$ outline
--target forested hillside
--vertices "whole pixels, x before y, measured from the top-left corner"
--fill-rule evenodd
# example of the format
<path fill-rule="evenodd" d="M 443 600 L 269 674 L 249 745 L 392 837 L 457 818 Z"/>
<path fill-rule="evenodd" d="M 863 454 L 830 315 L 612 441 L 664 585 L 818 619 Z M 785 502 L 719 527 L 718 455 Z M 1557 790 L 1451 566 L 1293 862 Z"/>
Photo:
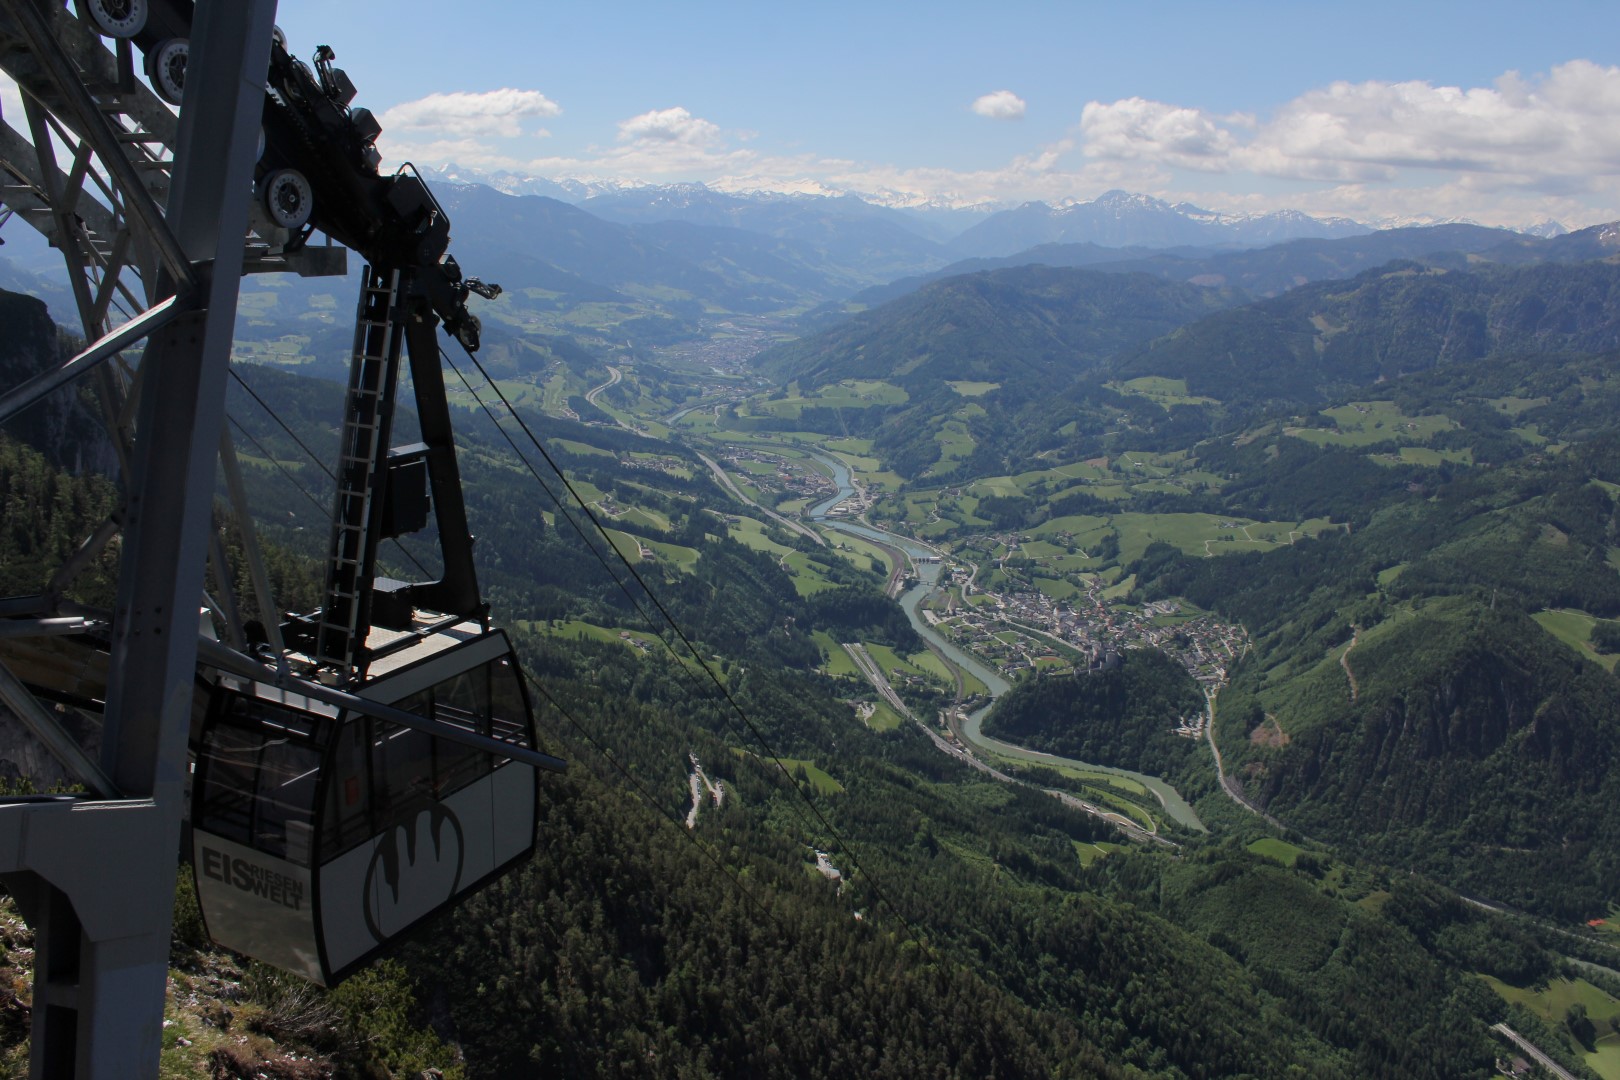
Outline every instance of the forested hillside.
<path fill-rule="evenodd" d="M 1582 1068 L 1579 1049 L 1492 988 L 1605 977 L 1564 965 L 1563 955 L 1613 964 L 1612 948 L 1463 905 L 1427 878 L 1564 921 L 1602 916 L 1620 889 L 1613 752 L 1620 698 L 1601 627 L 1620 614 L 1620 456 L 1605 436 L 1620 394 L 1605 353 L 1612 267 L 1444 273 L 1400 266 L 1213 316 L 1238 295 L 1134 276 L 1025 268 L 945 281 L 896 304 L 906 319 L 869 318 L 776 355 L 799 379 L 746 401 L 729 390 L 698 428 L 608 426 L 649 401 L 666 417 L 687 384 L 650 366 L 593 400 L 534 392 L 519 406 L 581 502 L 522 440 L 468 408 L 456 420 L 481 585 L 533 677 L 543 747 L 572 763 L 541 790 L 541 842 L 534 861 L 428 927 L 361 991 L 318 994 L 311 1024 L 292 1025 L 286 980 L 199 949 L 195 919 L 179 922 L 178 983 L 203 997 L 236 984 L 241 1021 L 197 1000 L 176 1004 L 175 1060 L 288 1077 L 287 1053 L 323 1054 L 335 1076 L 430 1065 L 467 1077 L 644 1076 L 1486 1077 L 1496 1054 L 1487 1025 L 1507 1017 Z M 965 568 L 933 619 L 1059 603 L 1111 634 L 1135 626 L 1118 666 L 1064 675 L 1065 654 L 1050 634 L 986 721 L 985 731 L 1033 750 L 1168 777 L 1211 830 L 1156 826 L 1154 796 L 1139 788 L 1101 814 L 1085 776 L 1024 760 L 977 769 L 940 750 L 953 691 L 906 615 L 883 594 L 888 556 L 847 536 L 791 532 L 760 510 L 791 514 L 828 490 L 810 475 L 819 426 L 880 498 L 868 520 L 925 536 Z M 317 459 L 336 440 L 333 385 L 266 367 L 240 366 L 230 409 L 279 595 L 305 610 L 314 600 L 331 481 Z M 9 443 L 0 452 L 0 490 L 27 512 L 7 515 L 6 583 L 23 592 L 116 502 L 114 489 Z M 1228 363 L 1206 350 L 1148 376 L 1117 365 L 1175 353 L 1189 334 L 1298 374 L 1200 389 L 1196 373 Z M 880 714 L 843 657 L 846 642 L 882 658 L 920 722 Z M 1226 796 L 1201 726 L 1210 680 L 1228 787 L 1293 828 L 1283 834 Z M 431 545 L 407 540 L 382 555 L 390 573 L 432 573 Z M 542 362 L 576 380 L 601 368 L 559 340 Z M 536 361 L 515 341 L 491 356 L 507 379 Z M 1304 320 L 1295 352 L 1266 351 L 1254 325 L 1290 337 Z M 1472 324 L 1483 327 L 1478 349 L 1443 328 Z M 230 1043 L 246 1027 L 276 1047 Z M 1004 654 L 1015 632 L 981 641 Z"/>
<path fill-rule="evenodd" d="M 1425 869 L 1462 888 L 1571 919 L 1601 913 L 1620 887 L 1620 864 L 1606 841 L 1616 797 L 1610 761 L 1619 731 L 1620 684 L 1592 653 L 1585 659 L 1528 616 L 1556 610 L 1582 612 L 1603 621 L 1620 613 L 1620 577 L 1609 561 L 1618 512 L 1608 486 L 1617 461 L 1610 437 L 1545 461 L 1460 475 L 1424 499 L 1390 498 L 1354 529 L 1272 553 L 1190 562 L 1163 545 L 1147 552 L 1136 573 L 1148 595 L 1183 595 L 1239 618 L 1257 634 L 1256 651 L 1234 670 L 1232 685 L 1222 691 L 1219 734 L 1230 747 L 1228 764 L 1256 800 L 1312 835 Z"/>
<path fill-rule="evenodd" d="M 1437 264 L 1396 262 L 1363 272 L 1348 281 L 1319 281 L 1252 304 L 1237 289 L 1182 286 L 1136 274 L 1029 266 L 948 278 L 760 358 L 774 378 L 808 388 L 872 379 L 904 391 L 896 399 L 855 409 L 802 410 L 795 418 L 802 429 L 870 435 L 886 465 L 908 479 L 967 479 L 1023 470 L 1036 455 L 1074 461 L 1110 451 L 1103 432 L 1131 432 L 1141 446 L 1181 447 L 1269 412 L 1298 414 L 1402 376 L 1494 358 L 1581 356 L 1620 347 L 1620 269 L 1608 262 L 1493 265 L 1449 259 Z M 947 460 L 935 442 L 940 427 L 960 424 L 973 448 L 965 459 Z M 1351 246 L 1331 257 L 1355 261 L 1360 249 L 1381 250 L 1371 238 L 1303 243 Z M 1181 389 L 1156 400 L 1131 388 L 1158 379 Z M 1269 250 L 1228 257 L 1260 265 L 1286 255 Z M 770 428 L 773 422 L 749 418 L 747 426 Z"/>
<path fill-rule="evenodd" d="M 1441 271 L 1418 264 L 1395 264 L 1366 272 L 1346 283 L 1323 282 L 1196 323 L 1117 363 L 1121 377 L 1156 375 L 1185 379 L 1190 393 L 1231 401 L 1313 404 L 1361 386 L 1439 366 L 1472 362 L 1488 355 L 1604 351 L 1620 347 L 1620 268 L 1606 263 Z"/>
<path fill-rule="evenodd" d="M 289 1054 L 314 1054 L 339 1073 L 411 1062 L 494 1078 L 554 1067 L 573 1075 L 837 1075 L 855 1068 L 872 1075 L 1051 1076 L 1485 1076 L 1491 1053 L 1477 1020 L 1500 1010 L 1439 954 L 1418 947 L 1408 931 L 1351 903 L 1380 889 L 1378 875 L 1344 866 L 1327 884 L 1314 869 L 1265 871 L 1263 856 L 1215 844 L 1198 856 L 1212 871 L 1163 895 L 1216 906 L 1231 875 L 1274 873 L 1317 901 L 1312 917 L 1321 941 L 1342 940 L 1329 992 L 1277 981 L 1272 954 L 1236 949 L 1246 933 L 1208 921 L 1189 933 L 1176 910 L 1136 898 L 1181 861 L 1172 852 L 1119 849 L 1112 828 L 1032 790 L 1006 786 L 943 758 L 914 728 L 871 732 L 852 718 L 836 683 L 792 667 L 791 637 L 739 633 L 726 643 L 730 690 L 784 758 L 815 763 L 828 782 L 786 776 L 683 665 L 613 643 L 527 635 L 516 620 L 527 665 L 543 690 L 542 744 L 575 762 L 570 774 L 543 786 L 541 847 L 535 862 L 422 934 L 390 976 L 363 993 L 316 994 L 294 1023 L 291 985 L 259 967 L 196 954 L 195 924 L 182 922 L 177 979 L 201 998 L 176 1007 L 171 1059 L 292 1076 Z M 686 829 L 689 755 L 699 758 L 727 796 Z M 705 629 L 706 589 L 667 596 L 679 619 Z M 781 597 L 779 569 L 767 560 L 738 587 Z M 741 571 L 748 561 L 707 543 L 702 558 Z M 1082 849 L 1117 860 L 1106 875 L 1088 876 Z M 207 1001 L 237 985 L 233 1017 Z M 841 872 L 841 883 L 816 872 L 816 850 Z M 1290 962 L 1303 973 L 1322 962 L 1307 950 Z M 89 504 L 71 514 L 82 529 L 98 510 Z M 800 617 L 847 609 L 823 602 Z M 601 610 L 586 592 L 573 610 Z M 861 604 L 843 617 L 872 621 Z"/>
<path fill-rule="evenodd" d="M 851 302 L 873 307 L 910 292 L 929 282 L 956 275 L 1023 265 L 1088 266 L 1115 272 L 1141 272 L 1169 280 L 1226 285 L 1259 297 L 1273 296 L 1312 281 L 1347 278 L 1397 259 L 1414 259 L 1451 266 L 1464 265 L 1468 254 L 1482 253 L 1485 259 L 1527 263 L 1556 258 L 1575 244 L 1556 245 L 1499 229 L 1461 224 L 1387 229 L 1350 237 L 1300 239 L 1239 251 L 1103 247 L 1092 243 L 1045 243 L 1013 256 L 964 260 L 929 274 L 863 290 Z"/>
<path fill-rule="evenodd" d="M 1179 664 L 1154 649 L 1125 652 L 1119 668 L 1026 680 L 1001 699 L 985 726 L 986 733 L 1037 750 L 1161 776 L 1178 776 L 1201 751 L 1196 743 L 1173 734 L 1177 721 L 1200 712 L 1206 704 L 1196 684 Z"/>
<path fill-rule="evenodd" d="M 797 381 L 807 388 L 850 378 L 890 380 L 909 390 L 926 390 L 951 380 L 1040 381 L 1056 386 L 1085 372 L 1102 358 L 1244 299 L 1240 293 L 1157 281 L 1144 277 L 1031 265 L 953 278 L 927 287 L 869 315 L 861 315 L 810 340 L 781 347 L 758 359 L 759 366 L 782 382 Z"/>

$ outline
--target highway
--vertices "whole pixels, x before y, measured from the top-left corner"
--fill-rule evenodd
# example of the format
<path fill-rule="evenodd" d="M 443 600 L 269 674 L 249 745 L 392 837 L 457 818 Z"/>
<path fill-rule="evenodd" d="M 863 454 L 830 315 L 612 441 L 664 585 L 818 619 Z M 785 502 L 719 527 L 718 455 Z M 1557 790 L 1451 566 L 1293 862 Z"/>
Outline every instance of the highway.
<path fill-rule="evenodd" d="M 711 458 L 701 453 L 696 454 L 711 471 L 724 490 L 743 503 L 759 511 L 781 526 L 799 534 L 805 536 L 822 546 L 826 546 L 826 540 L 818 533 L 799 522 L 791 520 L 753 501 L 744 494 L 719 464 Z"/>
<path fill-rule="evenodd" d="M 844 643 L 843 647 L 864 676 L 899 715 L 916 723 L 939 749 L 960 761 L 1004 783 L 1033 787 L 1057 799 L 1065 805 L 1107 821 L 1136 839 L 1173 845 L 1128 817 L 1057 789 L 1043 788 L 1002 772 L 947 740 L 914 715 L 899 696 L 862 643 Z"/>
<path fill-rule="evenodd" d="M 1538 1064 L 1560 1080 L 1578 1080 L 1574 1075 L 1562 1067 L 1533 1044 L 1504 1023 L 1499 1023 L 1492 1026 L 1491 1030 L 1503 1035 L 1510 1040 L 1521 1050 L 1535 1060 Z"/>

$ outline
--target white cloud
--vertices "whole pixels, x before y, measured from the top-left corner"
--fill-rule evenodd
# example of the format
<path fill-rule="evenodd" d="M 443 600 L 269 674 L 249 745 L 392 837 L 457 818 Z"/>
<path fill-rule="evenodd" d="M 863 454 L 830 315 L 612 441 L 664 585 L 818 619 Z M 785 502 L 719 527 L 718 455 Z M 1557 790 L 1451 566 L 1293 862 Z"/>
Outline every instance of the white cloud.
<path fill-rule="evenodd" d="M 386 131 L 438 132 L 459 138 L 498 137 L 512 138 L 525 134 L 522 121 L 559 116 L 563 110 L 539 91 L 504 88 L 485 92 L 437 93 L 387 109 L 378 118 Z M 531 130 L 530 135 L 545 133 Z"/>
<path fill-rule="evenodd" d="M 1620 108 L 1620 69 L 1577 59 L 1532 77 L 1510 72 L 1486 86 L 1459 89 L 1420 82 L 1339 82 L 1311 89 L 1261 115 L 1223 114 L 1183 104 L 1134 97 L 1086 104 L 1070 134 L 973 170 L 843 159 L 811 152 L 773 152 L 767 137 L 747 138 L 679 107 L 652 110 L 617 123 L 616 140 L 565 154 L 541 156 L 520 140 L 498 141 L 485 133 L 504 129 L 493 118 L 511 114 L 495 107 L 472 111 L 480 122 L 401 128 L 398 140 L 386 136 L 386 154 L 547 176 L 653 182 L 697 180 L 728 190 L 853 191 L 901 204 L 938 200 L 961 204 L 1084 200 L 1115 187 L 1226 211 L 1296 208 L 1316 215 L 1343 215 L 1370 222 L 1465 218 L 1488 224 L 1515 225 L 1555 218 L 1574 228 L 1620 217 Z M 441 95 L 414 103 L 406 121 L 448 113 L 426 103 L 470 95 Z M 986 116 L 992 100 L 1018 101 L 1008 90 L 975 101 L 975 111 Z"/>
<path fill-rule="evenodd" d="M 1554 193 L 1608 188 L 1620 172 L 1620 128 L 1611 119 L 1620 108 L 1620 69 L 1576 59 L 1531 80 L 1511 71 L 1491 86 L 1464 89 L 1418 82 L 1339 82 L 1307 92 L 1281 106 L 1269 118 L 1221 117 L 1196 108 L 1134 98 L 1086 104 L 1079 126 L 1088 158 L 1152 162 L 1175 168 L 1334 183 L 1386 184 L 1419 182 L 1426 187 L 1437 181 L 1422 176 L 1434 172 L 1473 176 L 1476 191 L 1506 188 Z"/>
<path fill-rule="evenodd" d="M 1224 169 L 1237 143 L 1236 137 L 1212 116 L 1200 110 L 1132 97 L 1107 104 L 1091 101 L 1083 108 L 1080 126 L 1087 157 L 1118 160 L 1151 160 L 1175 167 L 1212 171 Z"/>
<path fill-rule="evenodd" d="M 996 120 L 1021 120 L 1026 114 L 1026 102 L 1009 90 L 999 90 L 981 96 L 972 103 L 971 108 L 974 113 L 984 117 Z"/>
<path fill-rule="evenodd" d="M 1433 169 L 1559 184 L 1577 176 L 1607 187 L 1620 169 L 1620 135 L 1610 110 L 1620 109 L 1620 69 L 1577 60 L 1553 68 L 1548 74 L 1530 81 L 1511 71 L 1490 87 L 1464 89 L 1417 82 L 1336 84 L 1301 96 L 1280 109 L 1248 148 L 1246 164 L 1254 171 L 1276 175 L 1377 180 L 1393 178 L 1399 170 Z"/>
<path fill-rule="evenodd" d="M 650 111 L 620 122 L 618 137 L 621 142 L 675 143 L 693 147 L 712 146 L 720 141 L 721 129 L 711 122 L 691 115 L 687 109 L 679 106 L 667 109 Z"/>

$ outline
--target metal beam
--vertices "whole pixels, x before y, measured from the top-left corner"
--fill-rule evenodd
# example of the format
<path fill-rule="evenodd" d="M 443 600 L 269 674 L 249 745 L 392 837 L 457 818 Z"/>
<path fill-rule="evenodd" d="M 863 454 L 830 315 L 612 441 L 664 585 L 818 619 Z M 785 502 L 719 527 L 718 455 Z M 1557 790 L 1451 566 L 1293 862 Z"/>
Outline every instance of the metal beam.
<path fill-rule="evenodd" d="M 477 733 L 380 702 L 289 675 L 276 676 L 257 661 L 208 638 L 201 638 L 198 645 L 199 656 L 205 663 L 231 675 L 286 691 L 323 704 L 384 720 L 462 745 L 553 772 L 564 772 L 568 764 L 564 760 L 529 748 Z"/>
<path fill-rule="evenodd" d="M 66 768 L 98 798 L 115 799 L 119 797 L 115 784 L 62 728 L 53 717 L 4 664 L 0 662 L 0 699 L 61 764 Z"/>
<path fill-rule="evenodd" d="M 174 235 L 160 207 L 84 83 L 79 72 L 54 35 L 44 12 L 30 0 L 0 0 L 0 8 L 4 8 L 49 84 L 56 100 L 47 102 L 56 111 L 65 112 L 80 136 L 93 148 L 103 168 L 113 178 L 123 194 L 126 213 L 143 228 L 173 280 L 192 287 L 197 283 L 184 244 Z M 204 59 L 194 35 L 191 61 L 194 65 Z M 180 139 L 184 138 L 185 118 L 182 113 Z M 266 46 L 264 67 L 268 67 L 268 50 Z M 240 234 L 234 238 L 240 248 Z"/>
<path fill-rule="evenodd" d="M 218 433 L 223 428 L 225 388 L 275 7 L 274 0 L 203 0 L 196 5 L 188 75 L 165 214 L 85 83 L 89 77 L 52 33 L 65 18 L 80 38 L 86 31 L 60 9 L 30 0 L 0 0 L 0 35 L 27 40 L 31 92 L 90 145 L 117 192 L 110 204 L 140 226 L 136 242 L 157 248 L 163 273 L 145 278 L 148 298 L 167 300 L 53 372 L 0 399 L 0 411 L 8 415 L 148 334 L 135 417 L 118 592 L 112 624 L 101 772 L 132 800 L 14 808 L 0 802 L 0 873 L 19 873 L 44 920 L 36 954 L 31 1074 L 87 1080 L 155 1080 L 158 1073 L 173 896 L 186 774 L 186 745 L 195 681 L 197 613 L 210 530 Z M 58 198 L 78 188 L 72 173 Z"/>
<path fill-rule="evenodd" d="M 133 344 L 165 327 L 190 309 L 189 298 L 171 296 L 121 326 L 56 368 L 41 372 L 0 397 L 0 424 Z"/>

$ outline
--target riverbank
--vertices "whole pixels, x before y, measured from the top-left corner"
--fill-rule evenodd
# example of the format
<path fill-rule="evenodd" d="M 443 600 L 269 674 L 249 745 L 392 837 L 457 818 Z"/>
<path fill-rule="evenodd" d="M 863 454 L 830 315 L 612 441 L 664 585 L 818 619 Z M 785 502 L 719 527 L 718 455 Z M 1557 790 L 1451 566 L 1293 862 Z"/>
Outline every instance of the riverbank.
<path fill-rule="evenodd" d="M 911 625 L 935 653 L 954 669 L 968 671 L 987 686 L 993 703 L 962 719 L 958 729 L 964 742 L 983 754 L 1050 766 L 1123 777 L 1139 783 L 1155 796 L 1168 818 L 1187 828 L 1201 832 L 1209 831 L 1197 814 L 1175 788 L 1158 777 L 1129 770 L 1090 763 L 1031 750 L 985 736 L 981 731 L 982 721 L 995 701 L 1012 685 L 988 665 L 958 647 L 925 621 L 919 612 L 923 601 L 937 589 L 943 563 L 921 561 L 938 558 L 940 551 L 922 542 L 866 524 L 829 515 L 832 509 L 856 493 L 853 477 L 847 464 L 821 451 L 809 450 L 810 455 L 831 471 L 837 492 L 808 510 L 808 516 L 816 523 L 901 552 L 916 570 L 919 582 L 900 596 L 900 603 Z"/>

